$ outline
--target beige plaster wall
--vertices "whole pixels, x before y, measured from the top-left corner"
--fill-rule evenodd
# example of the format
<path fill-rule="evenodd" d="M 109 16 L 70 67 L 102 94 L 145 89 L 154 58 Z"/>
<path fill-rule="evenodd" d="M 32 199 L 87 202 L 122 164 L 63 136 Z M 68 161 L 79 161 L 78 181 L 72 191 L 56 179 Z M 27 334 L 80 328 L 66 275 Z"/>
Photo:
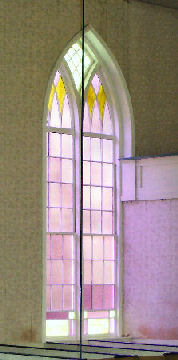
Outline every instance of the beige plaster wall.
<path fill-rule="evenodd" d="M 2 102 L 0 109 L 0 209 L 1 213 L 0 226 L 0 343 L 41 342 L 42 296 L 42 160 L 42 118 L 45 92 L 50 74 L 57 59 L 67 44 L 80 29 L 80 0 L 0 0 L 1 24 L 2 31 L 0 35 L 1 48 L 0 95 Z M 158 152 L 171 152 L 176 150 L 176 119 L 174 91 L 175 87 L 175 40 L 176 25 L 175 10 L 169 10 L 122 0 L 91 0 L 86 2 L 86 24 L 91 24 L 94 28 L 103 38 L 116 57 L 122 69 L 130 90 L 135 115 L 136 133 L 136 152 L 140 155 Z"/>

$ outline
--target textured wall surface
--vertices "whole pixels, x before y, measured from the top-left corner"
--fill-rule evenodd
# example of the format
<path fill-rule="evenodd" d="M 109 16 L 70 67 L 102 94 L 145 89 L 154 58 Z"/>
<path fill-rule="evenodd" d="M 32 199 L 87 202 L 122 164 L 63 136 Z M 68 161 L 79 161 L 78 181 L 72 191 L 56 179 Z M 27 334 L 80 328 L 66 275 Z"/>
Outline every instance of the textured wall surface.
<path fill-rule="evenodd" d="M 155 201 L 140 201 L 124 203 L 124 333 L 132 336 L 162 339 L 178 339 L 178 281 L 178 224 L 177 220 L 178 208 L 178 200 L 157 200 Z"/>
<path fill-rule="evenodd" d="M 0 109 L 0 132 L 1 136 L 0 147 L 0 230 L 0 343 L 35 342 L 41 341 L 42 295 L 42 142 L 42 121 L 44 98 L 50 74 L 58 57 L 75 34 L 79 32 L 81 24 L 80 11 L 80 0 L 0 0 L 1 24 L 2 31 L 0 35 L 1 47 L 0 95 L 2 102 Z M 90 24 L 104 39 L 118 61 L 126 79 L 131 93 L 136 125 L 136 150 L 139 155 L 157 152 L 170 152 L 175 151 L 177 140 L 176 134 L 175 87 L 175 40 L 176 27 L 175 10 L 158 8 L 145 4 L 131 3 L 121 0 L 91 0 L 86 2 L 86 24 Z"/>

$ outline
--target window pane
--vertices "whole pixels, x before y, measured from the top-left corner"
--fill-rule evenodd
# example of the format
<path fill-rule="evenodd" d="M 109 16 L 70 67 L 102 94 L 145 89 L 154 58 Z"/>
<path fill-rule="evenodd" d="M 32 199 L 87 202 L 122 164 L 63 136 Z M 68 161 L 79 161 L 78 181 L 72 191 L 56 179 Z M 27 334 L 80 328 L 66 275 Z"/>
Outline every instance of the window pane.
<path fill-rule="evenodd" d="M 103 258 L 103 237 L 101 236 L 93 236 L 93 259 L 96 260 L 102 260 Z"/>
<path fill-rule="evenodd" d="M 51 282 L 51 262 L 52 261 L 48 260 L 46 262 L 46 280 L 47 284 L 50 284 Z"/>
<path fill-rule="evenodd" d="M 104 305 L 105 309 L 113 309 L 114 307 L 114 285 L 104 285 Z"/>
<path fill-rule="evenodd" d="M 49 231 L 52 232 L 57 232 L 61 230 L 61 226 L 60 213 L 60 209 L 58 209 L 52 208 L 48 210 L 49 212 Z"/>
<path fill-rule="evenodd" d="M 62 120 L 62 127 L 65 128 L 71 128 L 71 119 L 70 110 L 69 103 L 67 95 L 66 94 L 64 101 L 63 109 Z"/>
<path fill-rule="evenodd" d="M 114 260 L 114 237 L 109 236 L 105 236 L 104 239 L 104 258 L 110 260 Z"/>
<path fill-rule="evenodd" d="M 90 158 L 90 138 L 88 137 L 84 137 L 83 140 L 83 152 L 84 160 L 89 160 Z"/>
<path fill-rule="evenodd" d="M 58 235 L 54 235 L 52 236 L 51 237 L 52 253 L 52 257 L 53 259 L 62 258 L 63 252 L 62 248 L 63 248 L 62 236 Z"/>
<path fill-rule="evenodd" d="M 92 163 L 91 164 L 91 184 L 96 185 L 101 185 L 101 163 L 98 163 L 94 162 Z"/>
<path fill-rule="evenodd" d="M 83 239 L 83 247 L 84 259 L 91 259 L 91 237 L 89 236 L 84 236 Z"/>
<path fill-rule="evenodd" d="M 103 295 L 104 297 L 103 289 L 103 285 L 93 285 L 92 288 L 92 309 L 94 310 L 103 309 Z M 94 314 L 93 315 L 94 317 Z"/>
<path fill-rule="evenodd" d="M 112 127 L 112 123 L 109 110 L 108 104 L 105 105 L 103 120 L 103 133 L 108 135 L 112 135 L 113 132 Z"/>
<path fill-rule="evenodd" d="M 64 284 L 73 284 L 74 282 L 74 270 L 73 261 L 69 260 L 64 260 Z"/>
<path fill-rule="evenodd" d="M 83 229 L 84 233 L 90 233 L 90 211 L 88 211 L 84 210 L 83 213 Z"/>
<path fill-rule="evenodd" d="M 51 309 L 51 286 L 46 286 L 46 309 L 49 310 Z"/>
<path fill-rule="evenodd" d="M 63 134 L 62 137 L 62 157 L 72 158 L 72 136 L 70 135 Z"/>
<path fill-rule="evenodd" d="M 114 284 L 114 261 L 104 261 L 104 283 L 107 284 Z"/>
<path fill-rule="evenodd" d="M 103 160 L 104 162 L 108 162 L 112 163 L 113 159 L 113 155 L 112 150 L 113 144 L 112 140 L 103 140 Z"/>
<path fill-rule="evenodd" d="M 50 258 L 51 252 L 51 248 L 50 250 L 51 244 L 50 239 L 50 235 L 47 235 L 46 248 L 46 257 L 47 259 Z"/>
<path fill-rule="evenodd" d="M 73 197 L 72 184 L 63 184 L 62 187 L 62 207 L 65 207 L 72 208 L 73 202 Z"/>
<path fill-rule="evenodd" d="M 101 161 L 101 140 L 96 138 L 91 138 L 91 160 L 97 161 Z"/>
<path fill-rule="evenodd" d="M 87 260 L 85 260 L 84 263 L 84 284 L 91 284 L 91 261 Z"/>
<path fill-rule="evenodd" d="M 71 285 L 64 285 L 63 290 L 64 306 L 64 310 L 73 310 L 74 306 L 74 287 Z"/>
<path fill-rule="evenodd" d="M 60 155 L 60 138 L 61 138 L 60 134 L 56 133 L 49 133 L 49 155 L 51 156 L 55 156 L 59 157 Z"/>
<path fill-rule="evenodd" d="M 90 132 L 90 119 L 89 114 L 88 105 L 89 104 L 85 103 L 84 112 L 84 132 Z"/>
<path fill-rule="evenodd" d="M 83 207 L 86 208 L 90 208 L 90 187 L 88 186 L 84 186 L 83 189 Z"/>
<path fill-rule="evenodd" d="M 70 160 L 62 160 L 62 182 L 71 183 L 72 183 L 72 169 L 73 171 L 72 165 L 72 161 Z"/>
<path fill-rule="evenodd" d="M 63 235 L 64 243 L 63 247 L 64 251 L 63 249 L 64 255 L 64 259 L 73 259 L 74 257 L 74 240 L 72 236 L 65 235 L 64 237 Z"/>
<path fill-rule="evenodd" d="M 101 188 L 99 187 L 91 187 L 91 208 L 94 209 L 101 209 Z"/>
<path fill-rule="evenodd" d="M 52 286 L 52 310 L 62 310 L 62 286 Z"/>
<path fill-rule="evenodd" d="M 97 74 L 95 74 L 91 82 L 95 91 L 96 95 L 98 93 L 99 89 L 99 88 L 101 84 L 100 80 Z"/>
<path fill-rule="evenodd" d="M 101 233 L 101 212 L 99 211 L 91 211 L 91 227 L 92 233 Z"/>
<path fill-rule="evenodd" d="M 49 181 L 60 182 L 60 172 L 61 174 L 60 168 L 60 164 L 61 160 L 57 158 L 54 158 L 50 157 L 49 160 Z"/>
<path fill-rule="evenodd" d="M 100 133 L 102 132 L 101 129 L 100 117 L 98 105 L 96 101 L 95 100 L 94 111 L 93 109 L 92 120 L 92 127 L 91 131 L 95 133 Z"/>
<path fill-rule="evenodd" d="M 89 319 L 88 322 L 88 333 L 89 335 L 96 334 L 108 334 L 109 332 L 109 320 L 107 319 Z"/>
<path fill-rule="evenodd" d="M 103 233 L 108 234 L 112 233 L 113 232 L 112 227 L 113 218 L 111 217 L 113 217 L 113 213 L 111 212 L 103 212 Z"/>
<path fill-rule="evenodd" d="M 72 232 L 73 230 L 73 214 L 72 210 L 68 209 L 62 209 L 62 230 L 65 232 Z"/>
<path fill-rule="evenodd" d="M 49 205 L 52 207 L 60 207 L 61 192 L 60 191 L 60 184 L 52 183 L 50 183 L 49 186 Z"/>
<path fill-rule="evenodd" d="M 112 210 L 112 188 L 103 188 L 103 209 L 106 210 Z"/>
<path fill-rule="evenodd" d="M 90 310 L 91 308 L 91 285 L 84 285 L 84 309 L 86 310 Z"/>
<path fill-rule="evenodd" d="M 112 186 L 113 182 L 112 180 L 112 176 L 113 166 L 109 164 L 103 164 L 103 185 L 106 186 Z"/>
<path fill-rule="evenodd" d="M 90 184 L 90 162 L 84 161 L 83 164 L 83 183 L 86 184 Z"/>
<path fill-rule="evenodd" d="M 51 112 L 50 117 L 50 122 L 49 126 L 54 127 L 60 128 L 60 124 L 59 105 L 58 105 L 56 93 L 54 93 L 52 104 Z"/>
<path fill-rule="evenodd" d="M 93 261 L 93 284 L 103 284 L 103 262 L 101 261 Z"/>
<path fill-rule="evenodd" d="M 62 284 L 63 282 L 63 267 L 62 260 L 53 260 L 51 261 L 52 267 L 52 283 L 55 284 Z"/>

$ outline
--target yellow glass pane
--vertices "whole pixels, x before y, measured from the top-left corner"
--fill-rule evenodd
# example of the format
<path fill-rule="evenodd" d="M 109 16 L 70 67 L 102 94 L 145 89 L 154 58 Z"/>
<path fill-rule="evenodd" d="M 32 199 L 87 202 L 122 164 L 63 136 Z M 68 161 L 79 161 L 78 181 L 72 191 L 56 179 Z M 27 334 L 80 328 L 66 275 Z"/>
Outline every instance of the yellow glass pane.
<path fill-rule="evenodd" d="M 91 118 L 92 117 L 92 113 L 95 100 L 96 97 L 95 94 L 94 90 L 91 84 L 88 91 L 87 101 L 88 99 L 88 105 L 90 113 Z"/>
<path fill-rule="evenodd" d="M 54 336 L 68 336 L 69 334 L 69 324 L 68 320 L 47 320 L 46 323 L 46 335 L 47 337 Z"/>
<path fill-rule="evenodd" d="M 55 91 L 55 87 L 53 83 L 52 85 L 51 90 L 48 103 L 48 110 L 51 111 L 52 104 L 53 98 Z"/>
<path fill-rule="evenodd" d="M 98 103 L 99 103 L 99 107 L 101 119 L 103 119 L 103 117 L 104 109 L 106 101 L 106 95 L 104 91 L 102 84 L 99 89 L 99 91 L 97 95 Z"/>
<path fill-rule="evenodd" d="M 107 319 L 88 319 L 88 334 L 108 334 L 109 332 L 109 320 Z"/>
<path fill-rule="evenodd" d="M 61 77 L 56 87 L 56 91 L 58 98 L 60 109 L 61 114 L 62 112 L 64 100 L 66 93 L 65 86 L 64 88 L 64 83 Z"/>

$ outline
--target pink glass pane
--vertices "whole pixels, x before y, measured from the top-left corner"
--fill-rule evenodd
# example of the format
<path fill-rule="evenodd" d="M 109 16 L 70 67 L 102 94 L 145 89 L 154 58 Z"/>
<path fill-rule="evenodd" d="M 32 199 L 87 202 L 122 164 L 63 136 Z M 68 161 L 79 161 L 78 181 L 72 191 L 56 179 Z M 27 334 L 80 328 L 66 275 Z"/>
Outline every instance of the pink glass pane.
<path fill-rule="evenodd" d="M 103 284 L 103 262 L 101 261 L 93 261 L 93 284 Z"/>
<path fill-rule="evenodd" d="M 71 285 L 64 285 L 63 289 L 64 303 L 64 310 L 73 310 L 74 304 L 74 287 Z"/>
<path fill-rule="evenodd" d="M 46 309 L 49 310 L 50 310 L 51 306 L 51 287 L 50 286 L 46 286 Z"/>
<path fill-rule="evenodd" d="M 90 132 L 90 119 L 89 114 L 88 105 L 89 104 L 85 103 L 84 112 L 84 132 Z"/>
<path fill-rule="evenodd" d="M 103 218 L 103 222 L 102 226 L 103 226 L 102 232 L 106 234 L 111 234 L 113 232 L 112 227 L 113 217 L 113 213 L 111 212 L 104 212 L 104 210 L 102 214 Z"/>
<path fill-rule="evenodd" d="M 54 319 L 58 320 L 63 319 L 68 319 L 68 312 L 61 312 L 60 309 L 56 309 L 58 310 L 54 309 L 57 311 L 51 311 L 46 313 L 46 317 L 47 321 L 49 319 Z M 62 306 L 61 309 L 62 311 Z"/>
<path fill-rule="evenodd" d="M 91 261 L 87 260 L 85 260 L 84 263 L 84 284 L 91 284 Z"/>
<path fill-rule="evenodd" d="M 74 237 L 70 236 L 67 235 L 63 237 L 64 239 L 64 251 L 63 249 L 64 255 L 64 259 L 73 259 L 74 257 L 74 249 L 73 238 Z"/>
<path fill-rule="evenodd" d="M 90 187 L 88 186 L 84 186 L 83 189 L 83 206 L 86 210 L 86 208 L 90 208 Z"/>
<path fill-rule="evenodd" d="M 92 126 L 91 131 L 95 133 L 101 133 L 101 126 L 100 117 L 98 105 L 96 101 L 95 102 L 92 118 Z"/>
<path fill-rule="evenodd" d="M 103 309 L 103 285 L 93 285 L 92 288 L 92 309 Z"/>
<path fill-rule="evenodd" d="M 101 85 L 100 79 L 99 79 L 98 75 L 95 74 L 93 78 L 91 83 L 92 83 L 94 89 L 96 94 L 98 93 L 100 85 Z"/>
<path fill-rule="evenodd" d="M 56 133 L 49 133 L 49 155 L 51 156 L 55 156 L 59 157 L 60 155 L 60 138 L 61 138 L 60 134 Z"/>
<path fill-rule="evenodd" d="M 48 192 L 49 194 L 48 189 L 48 185 L 49 185 L 47 182 L 46 187 L 46 205 L 48 208 L 49 204 L 49 199 Z"/>
<path fill-rule="evenodd" d="M 103 160 L 104 162 L 108 162 L 112 163 L 113 161 L 113 154 L 112 152 L 113 144 L 112 140 L 103 140 Z"/>
<path fill-rule="evenodd" d="M 50 260 L 47 260 L 46 265 L 46 280 L 47 284 L 50 284 L 51 280 L 50 281 L 51 268 L 51 264 Z"/>
<path fill-rule="evenodd" d="M 113 166 L 109 164 L 103 164 L 103 185 L 106 186 L 112 186 L 113 182 L 112 180 L 112 176 Z"/>
<path fill-rule="evenodd" d="M 72 208 L 73 199 L 72 184 L 63 184 L 62 187 L 62 207 L 65 207 Z"/>
<path fill-rule="evenodd" d="M 90 184 L 90 162 L 84 161 L 83 164 L 83 183 L 86 184 Z"/>
<path fill-rule="evenodd" d="M 88 331 L 88 321 L 86 318 L 84 321 L 84 335 L 87 335 Z"/>
<path fill-rule="evenodd" d="M 90 158 L 90 138 L 88 137 L 84 137 L 83 140 L 83 150 L 84 160 L 89 160 Z"/>
<path fill-rule="evenodd" d="M 112 189 L 107 188 L 103 188 L 103 209 L 106 210 L 112 210 Z"/>
<path fill-rule="evenodd" d="M 72 210 L 68 209 L 62 209 L 62 230 L 65 232 L 72 232 L 73 230 L 73 214 Z"/>
<path fill-rule="evenodd" d="M 84 285 L 84 310 L 87 310 L 91 309 L 91 285 Z"/>
<path fill-rule="evenodd" d="M 96 185 L 101 185 L 101 164 L 99 163 L 94 162 L 92 163 L 91 164 L 91 184 Z"/>
<path fill-rule="evenodd" d="M 49 158 L 49 181 L 60 182 L 60 159 L 56 158 Z"/>
<path fill-rule="evenodd" d="M 48 209 L 46 209 L 46 229 L 47 233 L 49 230 L 48 217 Z"/>
<path fill-rule="evenodd" d="M 94 209 L 101 209 L 101 188 L 99 187 L 91 187 L 91 208 Z"/>
<path fill-rule="evenodd" d="M 53 97 L 52 106 L 51 110 L 50 123 L 49 125 L 53 127 L 58 127 L 59 129 L 60 125 L 60 122 L 59 107 L 57 99 L 56 92 Z"/>
<path fill-rule="evenodd" d="M 103 237 L 101 236 L 93 236 L 93 259 L 96 260 L 102 260 L 103 258 Z"/>
<path fill-rule="evenodd" d="M 71 183 L 72 183 L 72 172 L 73 168 L 72 165 L 72 161 L 70 160 L 62 160 L 62 182 Z"/>
<path fill-rule="evenodd" d="M 70 335 L 70 336 L 74 336 L 75 334 L 75 320 L 69 320 Z"/>
<path fill-rule="evenodd" d="M 58 70 L 55 75 L 54 82 L 55 87 L 56 87 L 59 81 L 61 76 Z"/>
<path fill-rule="evenodd" d="M 91 160 L 97 161 L 101 161 L 101 140 L 96 138 L 91 138 Z"/>
<path fill-rule="evenodd" d="M 105 236 L 104 239 L 104 259 L 113 260 L 114 260 L 114 238 L 110 236 Z"/>
<path fill-rule="evenodd" d="M 114 284 L 114 261 L 104 261 L 104 283 L 107 284 Z"/>
<path fill-rule="evenodd" d="M 62 258 L 63 253 L 62 246 L 63 246 L 62 243 L 62 236 L 58 235 L 53 235 L 51 236 L 52 252 L 52 257 L 53 259 Z"/>
<path fill-rule="evenodd" d="M 62 310 L 62 286 L 52 286 L 52 310 Z"/>
<path fill-rule="evenodd" d="M 105 105 L 103 120 L 103 133 L 108 135 L 112 135 L 113 131 L 112 130 L 112 125 L 109 109 L 108 104 Z"/>
<path fill-rule="evenodd" d="M 63 107 L 62 122 L 62 127 L 65 128 L 71 128 L 71 117 L 69 103 L 67 95 L 66 94 L 64 101 Z"/>
<path fill-rule="evenodd" d="M 72 158 L 72 136 L 70 135 L 63 134 L 62 137 L 62 157 Z"/>
<path fill-rule="evenodd" d="M 63 282 L 63 267 L 62 260 L 53 260 L 51 261 L 52 267 L 52 283 L 55 284 L 62 284 Z"/>
<path fill-rule="evenodd" d="M 59 207 L 60 205 L 61 192 L 60 191 L 60 185 L 55 183 L 50 183 L 49 186 L 49 205 L 52 207 Z"/>
<path fill-rule="evenodd" d="M 50 247 L 50 235 L 47 235 L 46 248 L 46 257 L 49 258 L 50 258 L 50 252 L 51 254 Z"/>
<path fill-rule="evenodd" d="M 69 260 L 64 260 L 64 284 L 73 284 L 74 282 L 74 266 L 73 261 Z"/>
<path fill-rule="evenodd" d="M 84 210 L 83 213 L 83 229 L 84 233 L 89 233 L 90 231 L 90 211 Z"/>
<path fill-rule="evenodd" d="M 109 316 L 108 311 L 93 311 L 95 312 L 91 311 L 93 312 L 88 312 L 88 319 L 92 319 L 103 318 L 101 319 L 105 318 L 108 318 Z M 97 285 L 99 286 L 94 285 L 95 288 L 102 286 L 103 285 Z"/>
<path fill-rule="evenodd" d="M 91 211 L 91 225 L 92 233 L 101 233 L 101 212 L 99 211 Z"/>
<path fill-rule="evenodd" d="M 56 232 L 61 231 L 61 227 L 60 214 L 60 209 L 59 209 L 51 208 L 53 209 L 49 209 L 49 231 L 52 232 Z"/>
<path fill-rule="evenodd" d="M 84 236 L 83 239 L 83 245 L 84 259 L 91 259 L 91 237 L 89 236 Z"/>
<path fill-rule="evenodd" d="M 114 319 L 110 319 L 110 333 L 114 333 L 115 329 L 115 320 Z"/>
<path fill-rule="evenodd" d="M 104 285 L 104 308 L 107 309 L 113 309 L 114 307 L 114 285 Z"/>

